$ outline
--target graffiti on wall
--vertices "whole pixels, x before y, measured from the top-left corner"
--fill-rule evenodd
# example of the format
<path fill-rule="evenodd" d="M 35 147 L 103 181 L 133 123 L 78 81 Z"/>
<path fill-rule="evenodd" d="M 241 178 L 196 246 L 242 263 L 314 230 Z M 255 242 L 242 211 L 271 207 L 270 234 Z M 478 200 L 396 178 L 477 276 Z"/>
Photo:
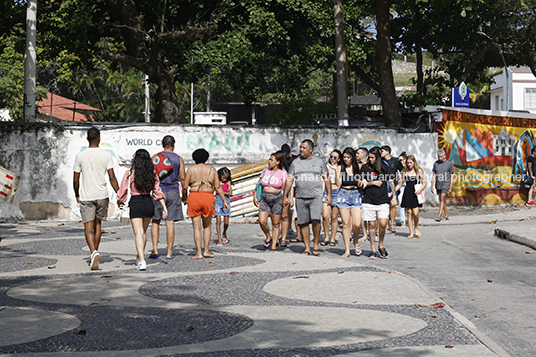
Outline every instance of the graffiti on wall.
<path fill-rule="evenodd" d="M 525 198 L 519 189 L 520 178 L 526 167 L 526 160 L 530 154 L 530 150 L 535 144 L 532 129 L 526 129 L 536 127 L 536 120 L 520 118 L 506 118 L 455 111 L 445 110 L 443 116 L 443 122 L 435 124 L 438 135 L 438 147 L 444 149 L 448 158 L 453 164 L 455 168 L 455 176 L 452 195 L 460 199 L 460 203 L 468 203 L 474 201 L 478 204 L 484 204 L 516 202 Z M 479 201 L 474 199 L 475 195 L 479 195 Z"/>
<path fill-rule="evenodd" d="M 234 133 L 210 134 L 206 135 L 200 134 L 188 134 L 187 139 L 187 148 L 190 150 L 194 150 L 198 148 L 203 148 L 207 150 L 221 150 L 232 151 L 236 150 L 245 151 L 250 151 L 250 144 L 249 142 L 250 134 L 246 132 L 238 134 Z"/>
<path fill-rule="evenodd" d="M 315 145 L 314 154 L 321 157 L 326 157 L 330 154 L 332 150 L 337 149 L 343 151 L 347 147 L 351 147 L 355 150 L 362 147 L 370 148 L 374 146 L 381 146 L 385 145 L 384 140 L 377 135 L 366 135 L 353 142 L 353 144 L 350 142 L 337 146 L 335 142 L 337 140 L 331 137 L 319 138 L 319 135 L 315 133 L 313 136 L 313 141 Z M 322 139 L 325 140 L 321 145 Z"/>

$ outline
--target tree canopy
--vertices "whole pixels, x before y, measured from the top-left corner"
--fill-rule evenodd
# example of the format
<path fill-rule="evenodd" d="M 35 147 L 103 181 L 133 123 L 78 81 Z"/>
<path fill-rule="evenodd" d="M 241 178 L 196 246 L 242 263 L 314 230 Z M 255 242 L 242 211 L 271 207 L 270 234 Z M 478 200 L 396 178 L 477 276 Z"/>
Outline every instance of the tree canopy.
<path fill-rule="evenodd" d="M 290 105 L 309 105 L 327 91 L 320 92 L 319 79 L 335 72 L 333 2 L 325 0 L 164 0 L 160 2 L 144 0 L 43 0 L 38 3 L 38 83 L 44 88 L 83 99 L 90 104 L 106 110 L 108 120 L 141 120 L 143 105 L 141 93 L 145 74 L 152 84 L 152 111 L 156 122 L 186 122 L 189 84 L 217 83 L 219 97 L 250 103 L 268 98 Z M 407 102 L 413 105 L 440 104 L 443 89 L 464 82 L 487 83 L 486 67 L 503 65 L 495 45 L 477 32 L 483 31 L 502 49 L 509 64 L 528 65 L 536 75 L 536 20 L 534 0 L 365 0 L 343 1 L 349 70 L 381 96 L 386 125 L 400 126 L 401 107 L 394 88 L 391 61 L 395 53 L 414 53 L 417 59 L 416 91 Z M 22 91 L 25 1 L 0 1 L 0 106 L 14 109 Z M 435 72 L 423 70 L 423 52 L 431 54 L 436 60 Z"/>

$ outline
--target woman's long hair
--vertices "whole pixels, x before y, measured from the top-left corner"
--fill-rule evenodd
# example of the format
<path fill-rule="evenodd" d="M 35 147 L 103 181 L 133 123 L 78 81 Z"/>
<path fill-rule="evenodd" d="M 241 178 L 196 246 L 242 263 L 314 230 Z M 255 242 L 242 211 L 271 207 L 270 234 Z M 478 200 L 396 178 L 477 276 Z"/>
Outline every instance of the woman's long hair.
<path fill-rule="evenodd" d="M 346 165 L 344 161 L 344 154 L 350 155 L 351 159 L 351 163 L 353 175 L 357 175 L 359 172 L 359 166 L 356 159 L 356 154 L 355 150 L 351 147 L 346 147 L 343 151 L 342 155 L 341 156 L 342 165 L 346 170 Z"/>
<path fill-rule="evenodd" d="M 343 162 L 343 155 L 340 150 L 336 149 L 335 149 L 331 152 L 330 157 L 332 153 L 337 153 L 339 158 L 336 163 L 338 166 L 342 166 Z"/>
<path fill-rule="evenodd" d="M 406 164 L 403 171 L 402 172 L 403 175 L 410 171 L 409 167 L 408 169 L 407 161 L 409 160 L 413 161 L 414 165 L 414 170 L 417 175 L 421 175 L 418 173 L 422 170 L 421 169 L 417 163 L 416 159 L 415 159 L 414 155 L 409 155 L 406 160 Z"/>
<path fill-rule="evenodd" d="M 376 171 L 380 174 L 385 174 L 389 173 L 385 170 L 384 171 L 383 159 L 381 158 L 380 149 L 379 147 L 375 146 L 376 147 L 372 147 L 369 151 L 369 155 L 372 154 L 374 155 L 376 159 L 374 165 L 373 165 L 369 162 L 368 164 L 370 168 Z"/>
<path fill-rule="evenodd" d="M 155 168 L 151 160 L 151 157 L 146 149 L 139 149 L 135 152 L 132 163 L 131 174 L 134 172 L 134 184 L 137 190 L 141 192 L 151 192 L 153 189 L 156 181 L 155 176 Z"/>
<path fill-rule="evenodd" d="M 284 168 L 288 173 L 289 169 L 289 164 L 287 158 L 286 152 L 283 150 L 278 150 L 276 153 L 272 154 L 276 160 L 281 162 L 282 166 L 283 167 L 279 167 L 279 169 L 283 169 Z M 277 153 L 279 156 L 276 156 Z"/>

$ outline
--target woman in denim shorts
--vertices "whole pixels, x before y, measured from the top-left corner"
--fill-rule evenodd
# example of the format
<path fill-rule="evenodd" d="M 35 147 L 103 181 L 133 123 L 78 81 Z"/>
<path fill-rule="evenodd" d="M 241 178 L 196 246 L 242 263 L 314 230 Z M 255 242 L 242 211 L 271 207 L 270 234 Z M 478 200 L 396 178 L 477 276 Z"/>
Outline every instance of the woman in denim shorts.
<path fill-rule="evenodd" d="M 271 247 L 272 251 L 276 251 L 279 235 L 281 218 L 283 207 L 283 197 L 281 191 L 286 182 L 287 174 L 283 169 L 283 156 L 277 152 L 270 155 L 268 164 L 268 168 L 263 171 L 259 180 L 263 187 L 263 190 L 260 203 L 254 194 L 254 203 L 259 209 L 259 221 L 261 229 L 266 236 L 263 246 L 267 249 Z M 272 235 L 270 231 L 268 224 L 268 217 L 270 217 L 272 222 Z"/>
<path fill-rule="evenodd" d="M 350 255 L 350 242 L 352 230 L 355 237 L 359 236 L 361 225 L 361 210 L 362 196 L 360 188 L 359 190 L 360 171 L 356 158 L 354 148 L 348 147 L 343 150 L 343 166 L 338 168 L 336 178 L 336 183 L 340 188 L 337 198 L 337 204 L 341 217 L 343 226 L 342 231 L 345 247 L 345 253 L 341 256 L 347 259 Z M 357 256 L 361 255 L 362 251 L 357 240 L 354 240 L 355 246 L 355 252 Z"/>
<path fill-rule="evenodd" d="M 327 165 L 330 179 L 332 186 L 332 202 L 329 206 L 326 201 L 327 193 L 324 189 L 323 197 L 322 218 L 325 237 L 323 242 L 319 243 L 323 246 L 329 245 L 334 246 L 337 244 L 335 239 L 338 228 L 338 219 L 339 211 L 336 205 L 339 188 L 335 182 L 337 174 L 336 172 L 337 168 L 341 166 L 342 162 L 342 153 L 336 149 L 331 152 Z M 331 227 L 331 241 L 330 238 L 330 225 Z"/>

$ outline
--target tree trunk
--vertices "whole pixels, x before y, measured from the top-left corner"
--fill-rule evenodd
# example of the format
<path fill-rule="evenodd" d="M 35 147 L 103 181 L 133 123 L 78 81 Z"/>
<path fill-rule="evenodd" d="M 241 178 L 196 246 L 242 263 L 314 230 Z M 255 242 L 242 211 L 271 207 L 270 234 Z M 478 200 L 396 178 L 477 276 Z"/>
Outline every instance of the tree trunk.
<path fill-rule="evenodd" d="M 416 90 L 419 95 L 423 95 L 423 91 L 424 87 L 423 83 L 424 79 L 423 68 L 423 56 L 421 42 L 422 41 L 418 40 L 415 43 L 416 57 L 416 61 L 417 83 Z"/>
<path fill-rule="evenodd" d="M 392 70 L 392 53 L 390 35 L 390 26 L 392 19 L 390 12 L 390 1 L 386 0 L 376 0 L 376 19 L 377 39 L 376 43 L 377 57 L 380 91 L 380 96 L 382 100 L 383 114 L 386 126 L 400 127 L 401 123 L 401 114 L 394 85 L 394 80 Z"/>
<path fill-rule="evenodd" d="M 344 38 L 344 21 L 342 0 L 334 0 L 334 7 L 335 33 L 335 42 L 336 46 L 335 50 L 336 58 L 336 75 L 337 81 L 336 85 L 337 91 L 338 117 L 338 126 L 348 126 L 348 120 L 349 116 L 348 107 L 348 86 L 346 68 L 347 63 L 346 50 Z"/>
<path fill-rule="evenodd" d="M 155 106 L 155 112 L 152 121 L 159 123 L 168 123 L 179 122 L 180 114 L 175 88 L 173 71 L 165 64 L 165 57 L 161 56 L 160 52 L 161 48 L 157 39 L 149 38 L 145 33 L 143 22 L 143 17 L 137 10 L 134 0 L 116 0 L 114 3 L 115 15 L 119 23 L 122 24 L 121 31 L 125 44 L 125 53 L 117 53 L 105 52 L 102 56 L 106 59 L 127 64 L 149 75 L 149 82 L 156 85 L 156 91 L 154 96 Z"/>
<path fill-rule="evenodd" d="M 172 78 L 165 68 L 163 68 L 160 64 L 156 73 L 152 75 L 150 72 L 149 76 L 154 78 L 152 82 L 156 84 L 156 91 L 154 96 L 155 104 L 155 111 L 154 122 L 163 123 L 178 123 L 180 118 L 178 105 L 174 83 Z"/>

